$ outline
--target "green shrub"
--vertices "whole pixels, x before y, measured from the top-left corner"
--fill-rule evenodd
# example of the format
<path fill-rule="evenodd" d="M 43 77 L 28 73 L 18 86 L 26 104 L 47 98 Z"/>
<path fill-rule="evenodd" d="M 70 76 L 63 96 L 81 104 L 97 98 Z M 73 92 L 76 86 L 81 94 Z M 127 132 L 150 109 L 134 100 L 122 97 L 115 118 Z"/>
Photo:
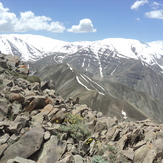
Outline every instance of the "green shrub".
<path fill-rule="evenodd" d="M 106 161 L 102 158 L 102 157 L 98 155 L 94 155 L 92 161 L 92 163 L 110 163 Z"/>
<path fill-rule="evenodd" d="M 65 132 L 69 134 L 74 140 L 78 142 L 78 141 L 83 140 L 83 141 L 89 137 L 91 133 L 87 126 L 86 126 L 84 118 L 83 118 L 80 116 L 79 115 L 67 114 L 65 120 L 65 122 L 61 125 L 60 130 L 63 132 Z"/>
<path fill-rule="evenodd" d="M 83 119 L 80 115 L 75 115 L 68 113 L 65 115 L 65 120 L 63 120 L 67 123 L 74 124 L 80 123 L 84 121 L 84 117 Z"/>

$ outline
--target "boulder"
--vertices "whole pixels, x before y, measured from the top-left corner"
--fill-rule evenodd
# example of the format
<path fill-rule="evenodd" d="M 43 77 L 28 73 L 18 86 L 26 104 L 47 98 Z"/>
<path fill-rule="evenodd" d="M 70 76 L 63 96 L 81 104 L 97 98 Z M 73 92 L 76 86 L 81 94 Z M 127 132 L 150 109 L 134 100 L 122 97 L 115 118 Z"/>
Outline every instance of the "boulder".
<path fill-rule="evenodd" d="M 52 136 L 51 139 L 44 144 L 43 148 L 38 161 L 37 163 L 56 163 L 56 161 L 58 161 L 65 152 L 67 144 L 64 142 L 62 142 L 58 141 L 57 136 Z"/>
<path fill-rule="evenodd" d="M 11 123 L 10 123 L 9 127 L 6 127 L 6 132 L 14 134 L 19 134 L 21 129 L 23 128 L 23 126 L 21 122 L 13 122 Z"/>
<path fill-rule="evenodd" d="M 8 86 L 6 87 L 12 87 L 14 85 L 13 81 L 5 78 L 3 79 L 3 83 L 4 87 Z"/>
<path fill-rule="evenodd" d="M 4 152 L 8 146 L 8 144 L 6 143 L 1 145 L 0 146 L 0 158 L 1 158 Z"/>
<path fill-rule="evenodd" d="M 14 82 L 15 84 L 16 85 L 17 85 L 23 89 L 31 89 L 31 86 L 30 82 L 22 78 L 17 78 L 17 80 L 16 78 Z"/>
<path fill-rule="evenodd" d="M 25 97 L 20 93 L 9 93 L 11 94 L 6 94 L 6 96 L 5 96 L 7 100 L 9 100 L 11 103 L 17 101 L 15 102 L 23 103 L 25 101 Z"/>
<path fill-rule="evenodd" d="M 11 105 L 11 109 L 10 114 L 13 115 L 17 115 L 21 112 L 19 111 L 22 111 L 22 105 L 19 103 L 15 101 L 15 103 L 14 101 Z"/>
<path fill-rule="evenodd" d="M 53 81 L 47 81 L 45 82 L 41 82 L 41 90 L 44 91 L 46 89 L 50 89 L 54 90 L 55 89 L 55 85 L 54 85 Z"/>
<path fill-rule="evenodd" d="M 32 117 L 33 121 L 40 123 L 43 123 L 43 121 L 48 121 L 49 117 L 48 119 L 48 114 L 53 110 L 53 106 L 50 104 L 46 105 L 41 111 L 41 112 Z"/>
<path fill-rule="evenodd" d="M 40 127 L 39 127 L 31 129 L 29 132 L 28 132 L 23 135 L 17 142 L 8 147 L 4 153 L 4 155 L 1 160 L 1 163 L 6 163 L 6 161 L 10 159 L 14 159 L 17 156 L 24 158 L 28 158 L 30 156 L 38 150 L 39 150 L 42 143 L 44 134 L 44 130 Z"/>
<path fill-rule="evenodd" d="M 50 122 L 53 123 L 62 123 L 64 121 L 65 117 L 65 111 L 64 110 L 60 110 L 51 118 Z"/>
<path fill-rule="evenodd" d="M 7 116 L 9 111 L 9 104 L 10 104 L 8 100 L 4 99 L 1 98 L 0 101 L 0 117 L 2 117 L 2 118 Z"/>
<path fill-rule="evenodd" d="M 9 138 L 10 137 L 8 133 L 5 133 L 4 135 L 0 137 L 0 145 L 4 144 L 5 143 L 6 143 Z"/>
<path fill-rule="evenodd" d="M 15 93 L 19 93 L 23 92 L 23 89 L 17 85 L 12 87 L 11 86 L 10 92 Z"/>
<path fill-rule="evenodd" d="M 16 123 L 21 123 L 22 124 L 22 128 L 28 127 L 29 125 L 30 117 L 27 115 L 18 115 L 14 121 Z"/>
<path fill-rule="evenodd" d="M 75 163 L 84 163 L 83 159 L 84 158 L 79 155 L 73 155 L 73 156 Z"/>
<path fill-rule="evenodd" d="M 134 154 L 135 154 L 132 148 L 127 149 L 129 150 L 123 150 L 122 152 L 124 156 L 131 160 L 135 159 L 134 158 Z"/>
<path fill-rule="evenodd" d="M 45 107 L 46 105 L 46 97 L 44 96 L 35 96 L 33 97 L 34 99 L 26 106 L 25 107 L 26 112 L 27 111 L 31 111 L 35 109 L 41 109 Z"/>
<path fill-rule="evenodd" d="M 20 139 L 20 135 L 16 134 L 12 134 L 12 137 L 11 135 L 7 142 L 8 145 L 11 145 L 18 141 Z"/>
<path fill-rule="evenodd" d="M 56 98 L 55 91 L 56 90 L 52 90 L 46 89 L 43 91 L 44 94 L 49 96 L 53 98 Z"/>
<path fill-rule="evenodd" d="M 7 65 L 8 68 L 12 70 L 15 70 L 19 63 L 20 63 L 20 59 L 19 56 L 13 55 L 6 55 L 5 57 Z"/>
<path fill-rule="evenodd" d="M 142 163 L 143 162 L 145 157 L 146 157 L 148 153 L 151 148 L 151 145 L 149 144 L 147 144 L 141 147 L 135 151 L 134 162 L 135 163 Z"/>
<path fill-rule="evenodd" d="M 40 83 L 36 82 L 32 84 L 31 89 L 34 90 L 41 91 L 40 87 Z"/>

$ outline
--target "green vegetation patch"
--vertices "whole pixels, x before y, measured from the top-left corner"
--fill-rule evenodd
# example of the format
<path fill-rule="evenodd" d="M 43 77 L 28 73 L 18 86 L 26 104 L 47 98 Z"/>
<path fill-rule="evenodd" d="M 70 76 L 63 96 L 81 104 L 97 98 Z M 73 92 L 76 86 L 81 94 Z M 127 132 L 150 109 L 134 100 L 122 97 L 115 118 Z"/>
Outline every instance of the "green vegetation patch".
<path fill-rule="evenodd" d="M 62 132 L 65 132 L 69 134 L 74 140 L 78 142 L 78 141 L 83 140 L 83 141 L 88 138 L 91 134 L 91 132 L 88 128 L 88 127 L 85 123 L 85 119 L 78 115 L 69 114 L 69 112 L 66 116 L 64 123 L 62 124 L 60 128 Z"/>
<path fill-rule="evenodd" d="M 40 84 L 41 81 L 39 77 L 33 75 L 31 76 L 26 75 L 18 73 L 19 72 L 8 70 L 10 69 L 5 69 L 7 72 L 15 78 L 17 79 L 18 78 L 22 78 L 32 83 L 37 82 L 39 82 Z"/>

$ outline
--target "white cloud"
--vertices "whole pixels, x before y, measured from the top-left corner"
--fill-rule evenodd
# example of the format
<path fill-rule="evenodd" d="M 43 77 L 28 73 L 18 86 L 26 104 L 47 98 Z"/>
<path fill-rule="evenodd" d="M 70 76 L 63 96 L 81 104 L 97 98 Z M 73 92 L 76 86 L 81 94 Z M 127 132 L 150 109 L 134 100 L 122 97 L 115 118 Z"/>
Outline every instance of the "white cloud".
<path fill-rule="evenodd" d="M 151 6 L 153 10 L 154 9 L 155 10 L 161 7 L 163 7 L 163 5 L 157 2 L 153 2 Z"/>
<path fill-rule="evenodd" d="M 147 0 L 137 0 L 131 7 L 132 10 L 136 10 L 137 9 L 141 6 L 145 5 L 145 4 L 150 2 Z"/>
<path fill-rule="evenodd" d="M 51 21 L 53 20 L 49 17 L 43 16 L 35 16 L 35 15 L 32 11 L 22 12 L 20 14 L 20 18 L 19 18 L 13 13 L 9 12 L 9 9 L 4 7 L 2 3 L 0 3 L 0 32 L 25 32 L 31 30 L 36 30 L 36 31 L 40 30 L 44 30 L 56 33 L 62 33 L 65 29 L 65 28 L 62 23 L 55 21 L 57 22 Z"/>
<path fill-rule="evenodd" d="M 147 18 L 159 19 L 163 19 L 163 10 L 153 10 L 155 11 L 146 12 L 145 15 Z"/>
<path fill-rule="evenodd" d="M 95 32 L 98 30 L 94 29 L 94 28 L 91 20 L 89 19 L 82 19 L 81 21 L 80 19 L 79 25 L 73 25 L 70 29 L 66 30 L 69 32 L 78 33 L 84 33 Z"/>
<path fill-rule="evenodd" d="M 136 18 L 136 20 L 140 22 L 142 20 L 140 18 Z"/>

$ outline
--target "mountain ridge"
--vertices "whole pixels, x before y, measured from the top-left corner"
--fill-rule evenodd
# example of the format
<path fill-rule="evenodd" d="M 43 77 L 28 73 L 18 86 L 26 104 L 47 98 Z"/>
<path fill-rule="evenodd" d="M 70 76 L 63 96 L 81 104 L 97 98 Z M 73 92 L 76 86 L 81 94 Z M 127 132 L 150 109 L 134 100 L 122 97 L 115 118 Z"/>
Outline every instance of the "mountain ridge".
<path fill-rule="evenodd" d="M 54 40 L 43 36 L 27 35 L 1 35 L 0 44 L 0 48 L 1 52 L 6 51 L 6 54 L 10 53 L 13 55 L 19 55 L 22 60 L 30 61 L 34 63 L 35 65 L 38 60 L 38 65 L 45 66 L 63 63 L 67 63 L 73 66 L 79 70 L 79 71 L 96 80 L 103 81 L 110 81 L 119 83 L 130 87 L 137 90 L 142 91 L 156 98 L 163 99 L 163 94 L 162 96 L 163 88 L 162 84 L 163 80 L 163 45 L 161 41 L 157 42 L 146 43 L 142 43 L 137 40 L 117 38 L 103 39 L 105 40 L 90 42 L 63 42 L 58 40 Z M 41 61 L 42 58 L 45 61 Z M 33 45 L 37 45 L 37 47 Z"/>

